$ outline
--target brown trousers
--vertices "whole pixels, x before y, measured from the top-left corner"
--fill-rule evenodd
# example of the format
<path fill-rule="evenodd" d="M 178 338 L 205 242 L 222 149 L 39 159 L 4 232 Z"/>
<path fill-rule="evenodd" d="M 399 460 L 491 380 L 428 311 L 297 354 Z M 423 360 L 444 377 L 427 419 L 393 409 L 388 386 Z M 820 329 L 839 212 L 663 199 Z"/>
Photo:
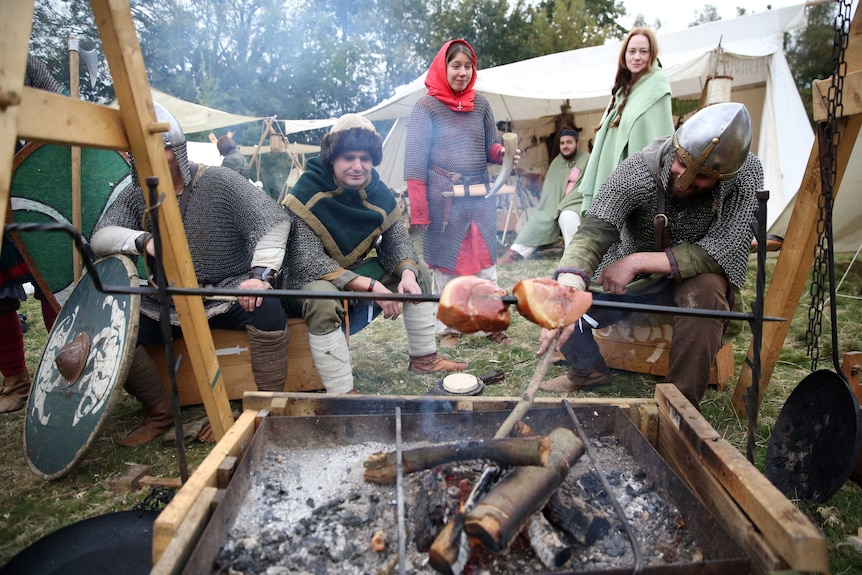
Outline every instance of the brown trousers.
<path fill-rule="evenodd" d="M 727 320 L 698 318 L 675 314 L 672 318 L 673 338 L 669 352 L 669 369 L 667 380 L 675 384 L 693 405 L 697 406 L 707 390 L 712 364 L 722 345 L 722 337 L 727 324 Z M 663 280 L 647 293 L 618 296 L 602 293 L 594 293 L 594 300 L 601 300 L 729 311 L 733 307 L 731 286 L 724 275 L 709 273 L 704 273 L 685 280 L 678 281 L 671 279 Z M 585 376 L 594 370 L 608 369 L 588 325 L 583 322 L 583 332 L 577 325 L 573 334 L 562 347 L 562 352 L 572 369 Z M 599 328 L 606 327 L 623 319 L 633 312 L 625 310 L 608 310 L 593 308 L 587 313 L 599 323 Z"/>

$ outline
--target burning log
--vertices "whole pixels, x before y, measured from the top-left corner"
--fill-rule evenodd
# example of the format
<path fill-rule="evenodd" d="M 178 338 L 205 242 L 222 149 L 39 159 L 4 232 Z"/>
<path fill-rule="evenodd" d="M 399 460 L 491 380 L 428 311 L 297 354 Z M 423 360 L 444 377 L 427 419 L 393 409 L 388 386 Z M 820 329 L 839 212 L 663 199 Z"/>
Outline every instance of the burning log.
<path fill-rule="evenodd" d="M 433 542 L 428 553 L 429 563 L 436 571 L 445 575 L 456 575 L 460 574 L 470 554 L 470 542 L 464 530 L 465 516 L 460 513 L 445 525 Z"/>
<path fill-rule="evenodd" d="M 604 513 L 585 501 L 573 495 L 565 496 L 557 490 L 550 499 L 546 508 L 549 521 L 559 529 L 584 546 L 591 546 L 597 541 L 605 537 L 610 530 L 610 522 Z"/>
<path fill-rule="evenodd" d="M 503 479 L 465 516 L 465 529 L 468 535 L 481 541 L 484 547 L 493 552 L 501 552 L 506 550 L 532 514 L 540 510 L 564 480 L 570 468 L 584 453 L 585 445 L 569 429 L 558 428 L 550 432 L 551 450 L 547 467 L 530 466 L 517 468 Z"/>
<path fill-rule="evenodd" d="M 572 556 L 573 550 L 561 540 L 557 532 L 541 512 L 530 515 L 527 528 L 527 536 L 531 546 L 538 558 L 546 568 L 558 568 L 567 562 Z"/>
<path fill-rule="evenodd" d="M 547 436 L 478 441 L 418 448 L 402 452 L 402 466 L 404 475 L 450 462 L 484 459 L 493 461 L 504 466 L 547 466 L 552 452 L 552 440 Z M 379 484 L 395 483 L 397 474 L 396 463 L 396 453 L 373 453 L 364 464 L 365 469 L 364 478 L 367 482 Z"/>

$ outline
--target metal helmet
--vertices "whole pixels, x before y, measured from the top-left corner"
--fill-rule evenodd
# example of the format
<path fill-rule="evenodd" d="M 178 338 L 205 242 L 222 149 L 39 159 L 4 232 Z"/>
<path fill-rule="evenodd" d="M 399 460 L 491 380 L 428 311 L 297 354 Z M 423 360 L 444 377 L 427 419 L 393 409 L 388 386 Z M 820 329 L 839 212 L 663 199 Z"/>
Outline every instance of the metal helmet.
<path fill-rule="evenodd" d="M 752 124 L 750 115 L 746 107 L 739 103 L 719 103 L 707 107 L 697 112 L 675 132 L 673 141 L 676 152 L 687 168 L 677 177 L 677 184 L 682 188 L 687 188 L 698 174 L 725 179 L 733 176 L 742 167 L 749 153 L 752 136 Z"/>
<path fill-rule="evenodd" d="M 165 148 L 170 148 L 174 151 L 185 185 L 191 181 L 191 171 L 188 159 L 186 139 L 180 123 L 175 116 L 159 103 L 154 101 L 154 105 L 157 121 L 169 124 L 169 130 L 162 133 L 162 137 Z"/>

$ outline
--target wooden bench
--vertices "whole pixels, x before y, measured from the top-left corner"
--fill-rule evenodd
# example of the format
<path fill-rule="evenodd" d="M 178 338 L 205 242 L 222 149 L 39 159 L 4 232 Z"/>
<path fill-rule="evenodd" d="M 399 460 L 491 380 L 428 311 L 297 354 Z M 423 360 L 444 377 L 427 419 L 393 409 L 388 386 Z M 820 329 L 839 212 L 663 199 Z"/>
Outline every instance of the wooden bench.
<path fill-rule="evenodd" d="M 668 373 L 669 350 L 673 332 L 671 323 L 664 317 L 647 314 L 634 313 L 624 320 L 605 328 L 594 330 L 594 337 L 601 351 L 606 363 L 610 368 L 663 377 Z M 734 354 L 732 343 L 727 343 L 720 349 L 712 366 L 709 384 L 722 389 L 734 376 L 735 367 Z"/>
<path fill-rule="evenodd" d="M 232 400 L 242 399 L 244 391 L 257 391 L 254 381 L 249 352 L 248 336 L 245 330 L 212 330 L 212 335 L 228 398 Z M 309 348 L 307 327 L 303 319 L 292 318 L 287 320 L 290 336 L 288 346 L 285 352 L 289 355 L 284 391 L 312 391 L 324 388 L 313 362 Z M 180 402 L 181 406 L 202 404 L 202 399 L 195 381 L 191 363 L 185 360 L 181 363 L 176 376 Z M 163 379 L 167 387 L 169 383 L 166 367 L 164 345 L 147 345 L 146 347 L 151 356 L 162 371 Z M 187 348 L 183 339 L 174 340 L 174 358 L 181 356 L 187 357 Z"/>

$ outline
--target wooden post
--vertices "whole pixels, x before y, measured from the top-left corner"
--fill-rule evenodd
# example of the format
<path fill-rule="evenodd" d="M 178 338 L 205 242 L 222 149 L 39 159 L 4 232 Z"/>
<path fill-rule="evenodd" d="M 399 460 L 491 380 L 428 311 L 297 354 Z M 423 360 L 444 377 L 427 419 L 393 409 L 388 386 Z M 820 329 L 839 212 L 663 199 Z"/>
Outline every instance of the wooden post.
<path fill-rule="evenodd" d="M 169 282 L 179 287 L 197 287 L 197 282 L 170 173 L 165 156 L 161 133 L 168 130 L 168 126 L 156 123 L 153 102 L 139 43 L 133 23 L 128 0 L 93 0 L 91 3 L 113 79 L 121 116 L 141 180 L 150 175 L 158 177 L 160 194 L 164 196 L 160 210 L 160 229 L 162 236 L 164 266 Z M 188 347 L 189 356 L 212 429 L 217 439 L 221 439 L 234 422 L 223 382 L 202 300 L 199 296 L 175 296 L 174 299 L 185 341 L 191 343 Z M 145 190 L 145 199 L 149 203 L 148 195 Z"/>
<path fill-rule="evenodd" d="M 9 205 L 13 160 L 18 132 L 20 109 L 23 92 L 23 81 L 26 71 L 27 54 L 34 10 L 34 1 L 20 0 L 16 2 L 0 2 L 0 21 L 5 23 L 14 22 L 14 26 L 4 26 L 3 32 L 0 36 L 0 222 L 5 222 L 7 210 Z M 4 230 L 0 226 L 0 240 Z"/>
<path fill-rule="evenodd" d="M 848 382 L 858 402 L 862 405 L 862 351 L 853 351 L 844 354 L 842 366 L 842 371 Z M 862 482 L 862 453 L 855 468 L 851 474 L 851 478 L 858 482 Z"/>
<path fill-rule="evenodd" d="M 81 180 L 81 148 L 77 146 L 71 146 L 71 161 L 72 225 L 80 232 L 82 231 Z M 75 99 L 79 99 L 80 89 L 80 75 L 79 71 L 80 65 L 76 38 L 69 37 L 70 92 L 70 96 Z M 82 263 L 81 256 L 77 249 L 73 249 L 73 277 L 76 283 L 80 278 L 82 273 Z"/>

